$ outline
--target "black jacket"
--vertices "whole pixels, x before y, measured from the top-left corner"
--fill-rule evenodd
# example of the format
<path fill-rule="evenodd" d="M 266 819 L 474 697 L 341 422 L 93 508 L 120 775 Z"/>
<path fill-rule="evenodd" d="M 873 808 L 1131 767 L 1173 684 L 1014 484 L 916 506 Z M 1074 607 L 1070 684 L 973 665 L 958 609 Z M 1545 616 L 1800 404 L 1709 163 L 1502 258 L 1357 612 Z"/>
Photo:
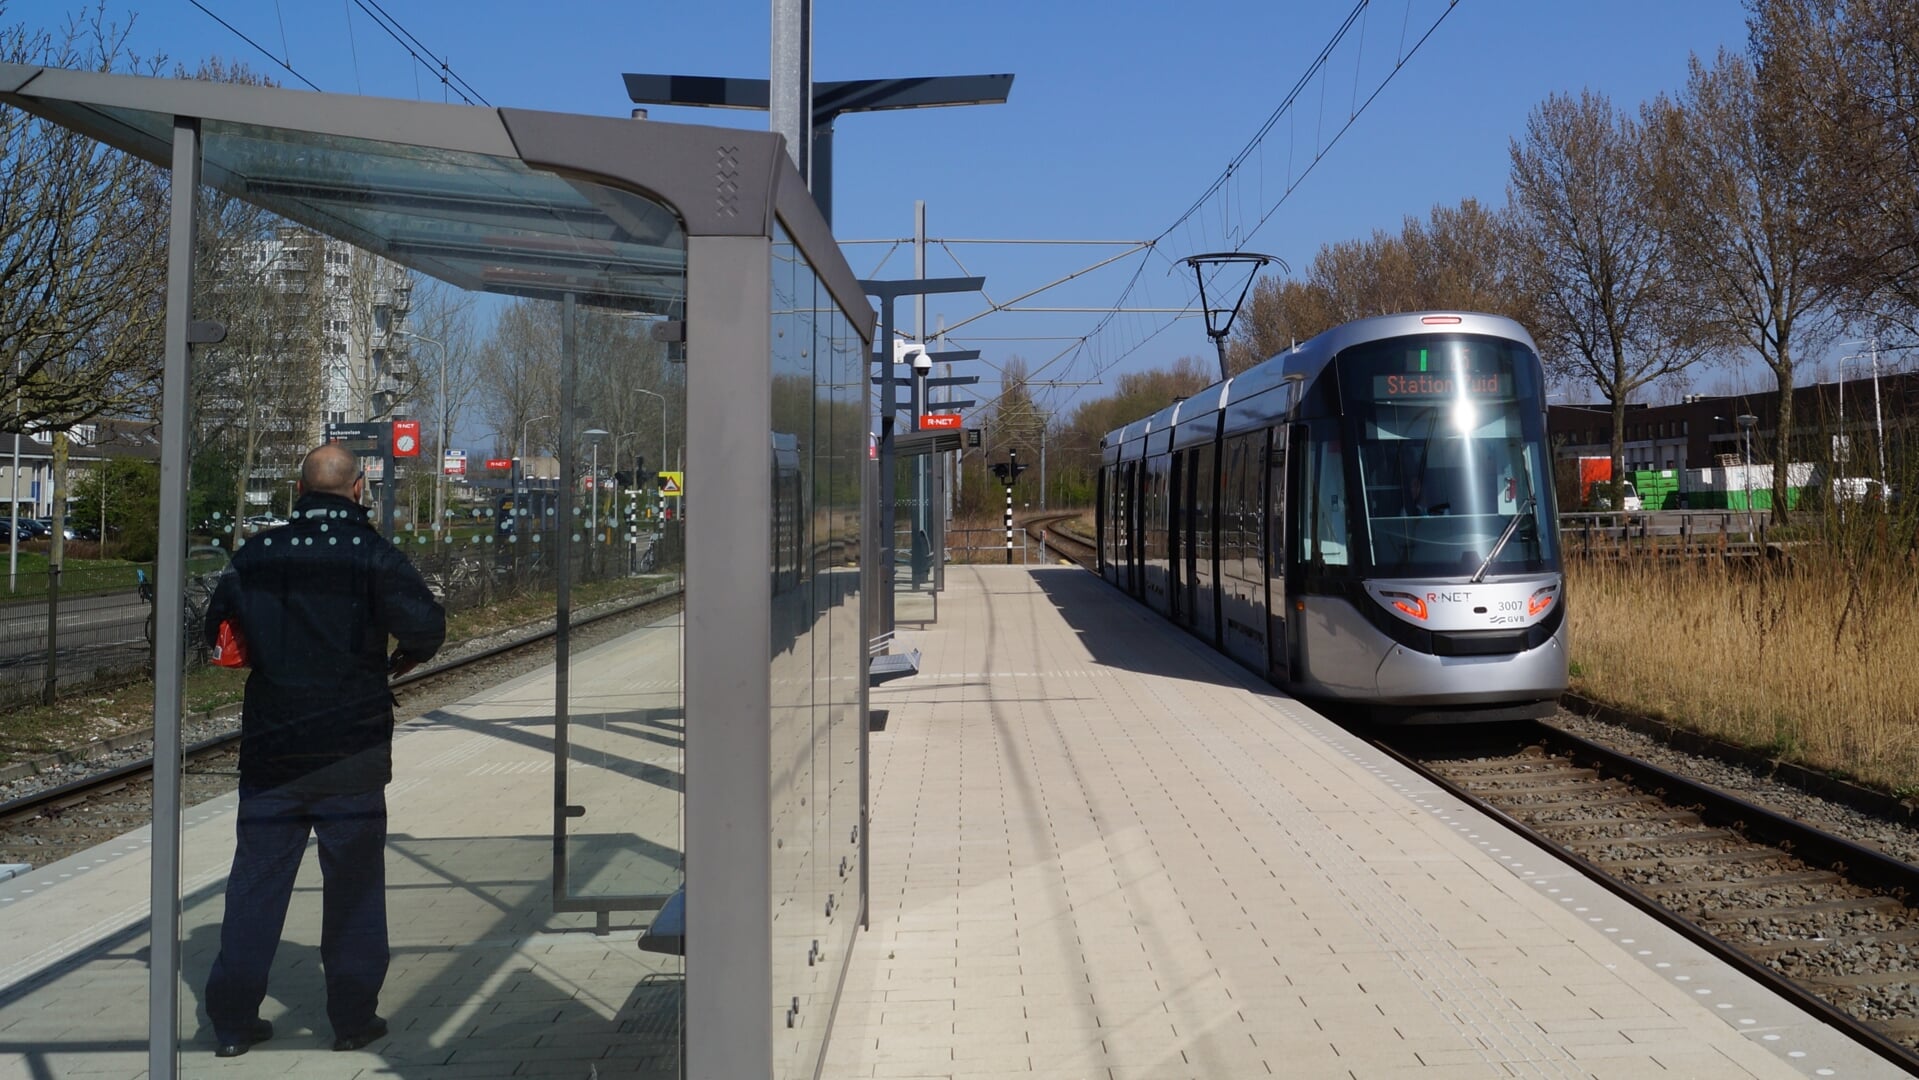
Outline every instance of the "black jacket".
<path fill-rule="evenodd" d="M 241 783 L 251 787 L 289 787 L 318 794 L 374 791 L 391 779 L 392 698 L 388 688 L 388 637 L 397 639 L 399 652 L 415 662 L 429 659 L 445 641 L 445 613 L 407 557 L 368 524 L 368 510 L 341 496 L 311 493 L 298 499 L 291 523 L 260 534 L 242 545 L 211 598 L 205 628 L 211 644 L 222 620 L 234 619 L 243 638 L 251 670 L 245 688 L 240 765 Z"/>

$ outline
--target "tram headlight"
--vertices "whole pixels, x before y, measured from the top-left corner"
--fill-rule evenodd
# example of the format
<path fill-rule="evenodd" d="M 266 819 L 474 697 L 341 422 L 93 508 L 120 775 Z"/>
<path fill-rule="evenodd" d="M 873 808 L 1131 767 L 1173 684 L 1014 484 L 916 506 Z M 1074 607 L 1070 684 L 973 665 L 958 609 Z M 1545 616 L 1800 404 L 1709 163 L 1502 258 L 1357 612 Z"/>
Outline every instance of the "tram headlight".
<path fill-rule="evenodd" d="M 1428 610 L 1424 600 L 1414 594 L 1383 591 L 1379 595 L 1390 602 L 1393 608 L 1413 618 L 1423 621 L 1428 619 Z"/>
<path fill-rule="evenodd" d="M 1556 598 L 1556 586 L 1548 586 L 1535 591 L 1528 601 L 1528 617 L 1537 616 L 1547 610 Z"/>

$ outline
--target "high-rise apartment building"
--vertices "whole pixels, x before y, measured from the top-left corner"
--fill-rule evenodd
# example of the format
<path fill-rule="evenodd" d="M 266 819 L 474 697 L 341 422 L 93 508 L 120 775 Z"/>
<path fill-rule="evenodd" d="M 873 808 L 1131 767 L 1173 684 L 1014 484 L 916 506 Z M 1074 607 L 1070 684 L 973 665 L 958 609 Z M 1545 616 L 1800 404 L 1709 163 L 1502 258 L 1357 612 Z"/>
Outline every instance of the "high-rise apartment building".
<path fill-rule="evenodd" d="M 270 235 L 241 242 L 204 279 L 201 309 L 227 327 L 226 341 L 196 353 L 203 450 L 234 476 L 236 517 L 245 507 L 270 505 L 294 480 L 300 455 L 320 441 L 326 424 L 389 420 L 408 416 L 415 376 L 407 339 L 397 333 L 411 305 L 413 277 L 404 267 L 346 243 L 291 226 L 281 226 Z"/>

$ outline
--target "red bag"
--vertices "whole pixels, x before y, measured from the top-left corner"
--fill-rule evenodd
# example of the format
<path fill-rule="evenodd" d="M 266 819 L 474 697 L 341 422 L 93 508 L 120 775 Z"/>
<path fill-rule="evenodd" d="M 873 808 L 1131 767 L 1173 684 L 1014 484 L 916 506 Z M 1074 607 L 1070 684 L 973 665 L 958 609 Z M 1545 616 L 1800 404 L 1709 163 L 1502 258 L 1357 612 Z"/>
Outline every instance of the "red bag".
<path fill-rule="evenodd" d="M 249 664 L 245 643 L 233 620 L 223 620 L 219 626 L 215 644 L 210 657 L 210 662 L 216 666 L 232 668 L 244 668 Z"/>

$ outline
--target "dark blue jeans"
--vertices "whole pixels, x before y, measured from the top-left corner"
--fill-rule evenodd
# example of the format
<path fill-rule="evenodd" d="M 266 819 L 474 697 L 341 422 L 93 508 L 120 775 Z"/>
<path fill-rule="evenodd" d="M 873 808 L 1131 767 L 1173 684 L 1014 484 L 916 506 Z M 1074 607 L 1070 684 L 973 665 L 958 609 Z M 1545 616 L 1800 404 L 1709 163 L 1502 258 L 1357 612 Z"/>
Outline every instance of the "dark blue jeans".
<path fill-rule="evenodd" d="M 328 1016 L 336 1036 L 356 1034 L 371 1026 L 390 959 L 384 893 L 384 852 L 387 816 L 383 790 L 349 794 L 310 794 L 244 786 L 240 788 L 236 852 L 227 884 L 220 950 L 207 981 L 205 1003 L 217 1037 L 223 1043 L 240 1040 L 257 1019 L 309 833 L 317 837 L 323 884 L 321 956 L 326 982 Z"/>

